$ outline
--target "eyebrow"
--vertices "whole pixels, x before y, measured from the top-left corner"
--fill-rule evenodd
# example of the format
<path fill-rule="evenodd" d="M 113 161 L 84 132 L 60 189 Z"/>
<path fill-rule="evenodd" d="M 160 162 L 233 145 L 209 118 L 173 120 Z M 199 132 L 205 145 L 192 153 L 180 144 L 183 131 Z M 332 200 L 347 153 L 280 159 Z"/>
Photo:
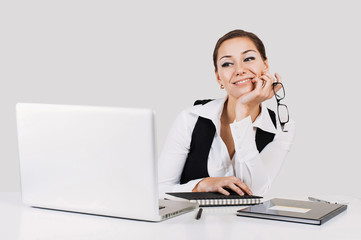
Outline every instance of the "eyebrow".
<path fill-rule="evenodd" d="M 247 50 L 241 53 L 244 54 L 245 54 L 252 51 L 255 52 L 257 51 L 251 49 Z M 222 56 L 222 57 L 218 59 L 221 60 L 223 58 L 228 58 L 233 56 L 231 55 L 224 55 L 226 56 Z"/>

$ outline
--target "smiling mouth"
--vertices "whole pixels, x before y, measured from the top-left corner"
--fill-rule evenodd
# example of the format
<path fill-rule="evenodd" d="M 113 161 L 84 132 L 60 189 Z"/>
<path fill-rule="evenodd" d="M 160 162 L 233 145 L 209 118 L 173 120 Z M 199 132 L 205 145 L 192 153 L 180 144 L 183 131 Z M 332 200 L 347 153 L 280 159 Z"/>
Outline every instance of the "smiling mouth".
<path fill-rule="evenodd" d="M 252 80 L 252 78 L 248 78 L 246 79 L 240 80 L 233 83 L 235 85 L 241 85 L 248 82 Z"/>

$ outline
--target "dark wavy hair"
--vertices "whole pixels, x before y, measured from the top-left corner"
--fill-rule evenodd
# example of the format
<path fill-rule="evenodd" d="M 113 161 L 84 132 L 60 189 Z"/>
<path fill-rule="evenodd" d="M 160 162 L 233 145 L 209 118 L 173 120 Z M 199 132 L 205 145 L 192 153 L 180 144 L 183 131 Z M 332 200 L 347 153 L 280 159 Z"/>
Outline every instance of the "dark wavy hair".
<path fill-rule="evenodd" d="M 215 69 L 215 71 L 218 71 L 217 64 L 218 52 L 219 48 L 224 41 L 234 38 L 241 37 L 245 37 L 251 40 L 255 45 L 261 56 L 264 61 L 267 60 L 265 48 L 263 42 L 253 33 L 238 29 L 231 31 L 226 34 L 219 39 L 216 44 L 214 49 L 213 56 L 213 62 Z"/>

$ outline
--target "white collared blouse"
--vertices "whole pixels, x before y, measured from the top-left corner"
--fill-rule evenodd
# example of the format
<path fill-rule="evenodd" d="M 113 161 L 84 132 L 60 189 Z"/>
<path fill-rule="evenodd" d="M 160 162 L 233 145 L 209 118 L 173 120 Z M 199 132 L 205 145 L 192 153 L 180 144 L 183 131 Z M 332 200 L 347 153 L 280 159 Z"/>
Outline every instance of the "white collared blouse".
<path fill-rule="evenodd" d="M 184 184 L 180 184 L 181 175 L 185 164 L 190 147 L 192 133 L 199 116 L 210 119 L 216 127 L 216 132 L 213 140 L 208 159 L 208 172 L 210 177 L 236 176 L 249 186 L 254 195 L 262 195 L 266 194 L 279 171 L 285 158 L 291 147 L 294 141 L 295 131 L 295 123 L 292 119 L 285 125 L 285 129 L 289 132 L 283 132 L 277 120 L 277 130 L 274 126 L 266 107 L 262 103 L 261 113 L 253 123 L 250 116 L 237 122 L 230 124 L 231 131 L 235 147 L 235 154 L 231 160 L 227 148 L 220 135 L 220 120 L 226 98 L 217 99 L 206 104 L 193 106 L 182 111 L 176 119 L 169 133 L 159 159 L 159 190 L 161 197 L 166 192 L 176 192 L 191 191 L 201 179 L 192 180 Z M 274 140 L 270 143 L 259 153 L 256 146 L 255 135 L 257 127 L 275 134 Z"/>

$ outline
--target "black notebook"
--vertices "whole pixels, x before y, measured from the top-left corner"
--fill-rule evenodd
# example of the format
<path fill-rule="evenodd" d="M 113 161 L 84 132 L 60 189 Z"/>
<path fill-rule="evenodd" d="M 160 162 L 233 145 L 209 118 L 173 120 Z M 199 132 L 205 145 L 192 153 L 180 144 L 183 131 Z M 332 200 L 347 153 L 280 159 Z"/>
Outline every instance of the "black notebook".
<path fill-rule="evenodd" d="M 200 207 L 213 206 L 229 206 L 246 205 L 250 205 L 259 204 L 263 198 L 259 196 L 247 195 L 241 196 L 234 192 L 230 192 L 230 195 L 227 196 L 217 192 L 173 192 L 171 193 L 166 193 L 166 199 L 173 200 L 194 202 L 198 203 Z"/>
<path fill-rule="evenodd" d="M 275 198 L 255 206 L 248 207 L 244 209 L 238 210 L 237 216 L 242 216 L 275 220 L 303 223 L 311 224 L 320 225 L 339 214 L 347 209 L 347 205 L 305 201 L 293 200 Z"/>

